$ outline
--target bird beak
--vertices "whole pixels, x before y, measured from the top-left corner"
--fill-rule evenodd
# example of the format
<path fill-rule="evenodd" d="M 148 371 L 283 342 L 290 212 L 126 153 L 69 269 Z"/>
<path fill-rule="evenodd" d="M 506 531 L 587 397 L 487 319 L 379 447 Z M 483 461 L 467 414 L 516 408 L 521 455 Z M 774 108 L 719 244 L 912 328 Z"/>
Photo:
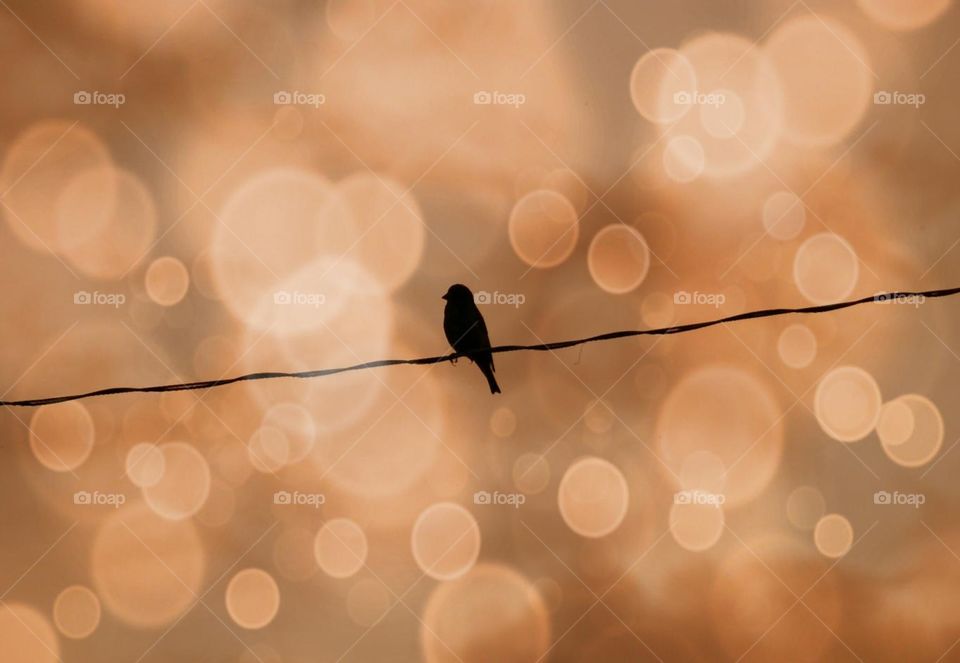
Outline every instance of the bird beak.
<path fill-rule="evenodd" d="M 448 298 L 446 294 L 442 296 L 441 299 L 445 300 L 449 299 Z"/>

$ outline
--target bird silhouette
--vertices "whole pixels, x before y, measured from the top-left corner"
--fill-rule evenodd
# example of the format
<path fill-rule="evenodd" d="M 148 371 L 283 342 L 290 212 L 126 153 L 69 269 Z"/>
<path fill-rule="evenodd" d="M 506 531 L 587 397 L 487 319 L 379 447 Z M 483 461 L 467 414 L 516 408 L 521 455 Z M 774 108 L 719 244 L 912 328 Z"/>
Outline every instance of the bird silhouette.
<path fill-rule="evenodd" d="M 447 340 L 457 353 L 465 353 L 471 361 L 477 365 L 486 378 L 492 394 L 502 393 L 494 376 L 495 368 L 487 329 L 482 315 L 476 305 L 473 293 L 464 284 L 453 284 L 442 298 L 446 301 L 443 325 Z"/>

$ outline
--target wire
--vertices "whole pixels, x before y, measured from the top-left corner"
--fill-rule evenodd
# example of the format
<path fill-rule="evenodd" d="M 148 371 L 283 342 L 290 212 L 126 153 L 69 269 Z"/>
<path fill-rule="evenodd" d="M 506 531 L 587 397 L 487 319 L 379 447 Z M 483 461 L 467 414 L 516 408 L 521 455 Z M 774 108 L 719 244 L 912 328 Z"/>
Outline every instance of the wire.
<path fill-rule="evenodd" d="M 799 308 L 780 308 L 751 311 L 722 318 L 655 329 L 614 331 L 585 338 L 532 345 L 504 345 L 492 347 L 491 353 L 502 353 L 522 351 L 553 351 L 591 343 L 638 336 L 681 334 L 723 324 L 745 320 L 794 314 L 819 314 L 871 303 L 887 303 L 899 300 L 910 300 L 921 302 L 925 299 L 947 297 L 960 294 L 960 287 L 920 292 L 898 292 L 882 293 L 854 300 Z M 247 381 L 287 378 L 311 379 L 349 372 L 398 365 L 428 365 L 463 357 L 470 354 L 463 352 L 443 355 L 410 359 L 385 359 L 367 362 L 350 366 L 294 372 L 260 372 L 222 379 L 142 387 L 112 387 L 84 393 L 24 400 L 0 401 L 0 406 L 15 407 L 35 407 L 101 396 L 130 393 L 150 393 L 209 389 Z"/>

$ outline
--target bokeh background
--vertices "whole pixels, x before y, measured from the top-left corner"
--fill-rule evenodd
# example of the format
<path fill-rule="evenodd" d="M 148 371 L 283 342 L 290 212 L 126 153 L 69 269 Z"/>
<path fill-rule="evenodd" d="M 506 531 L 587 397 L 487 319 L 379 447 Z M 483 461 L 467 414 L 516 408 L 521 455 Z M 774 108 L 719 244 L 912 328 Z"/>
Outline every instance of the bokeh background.
<path fill-rule="evenodd" d="M 958 95 L 960 20 L 952 0 L 565 1 L 254 0 L 0 0 L 0 158 L 1 387 L 4 401 L 103 388 L 213 379 L 264 370 L 292 371 L 446 352 L 440 295 L 455 281 L 473 288 L 495 344 L 541 342 L 712 318 L 758 308 L 818 304 L 895 289 L 931 289 L 960 283 Z M 765 319 L 682 335 L 595 344 L 554 353 L 512 353 L 495 357 L 503 394 L 493 398 L 469 362 L 357 372 L 329 378 L 245 383 L 209 391 L 106 397 L 35 409 L 3 408 L 0 527 L 0 660 L 11 663 L 98 661 L 284 663 L 368 661 L 960 661 L 958 486 L 960 303 L 909 299 L 814 316 Z"/>

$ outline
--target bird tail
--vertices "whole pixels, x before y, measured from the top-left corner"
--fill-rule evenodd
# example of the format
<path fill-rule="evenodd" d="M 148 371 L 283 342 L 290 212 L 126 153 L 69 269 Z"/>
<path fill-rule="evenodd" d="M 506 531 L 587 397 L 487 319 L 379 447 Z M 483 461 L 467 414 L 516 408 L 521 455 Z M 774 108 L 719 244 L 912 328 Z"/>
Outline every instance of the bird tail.
<path fill-rule="evenodd" d="M 501 390 L 494 376 L 494 371 L 492 366 L 482 366 L 482 371 L 487 379 L 491 394 L 501 393 Z"/>

